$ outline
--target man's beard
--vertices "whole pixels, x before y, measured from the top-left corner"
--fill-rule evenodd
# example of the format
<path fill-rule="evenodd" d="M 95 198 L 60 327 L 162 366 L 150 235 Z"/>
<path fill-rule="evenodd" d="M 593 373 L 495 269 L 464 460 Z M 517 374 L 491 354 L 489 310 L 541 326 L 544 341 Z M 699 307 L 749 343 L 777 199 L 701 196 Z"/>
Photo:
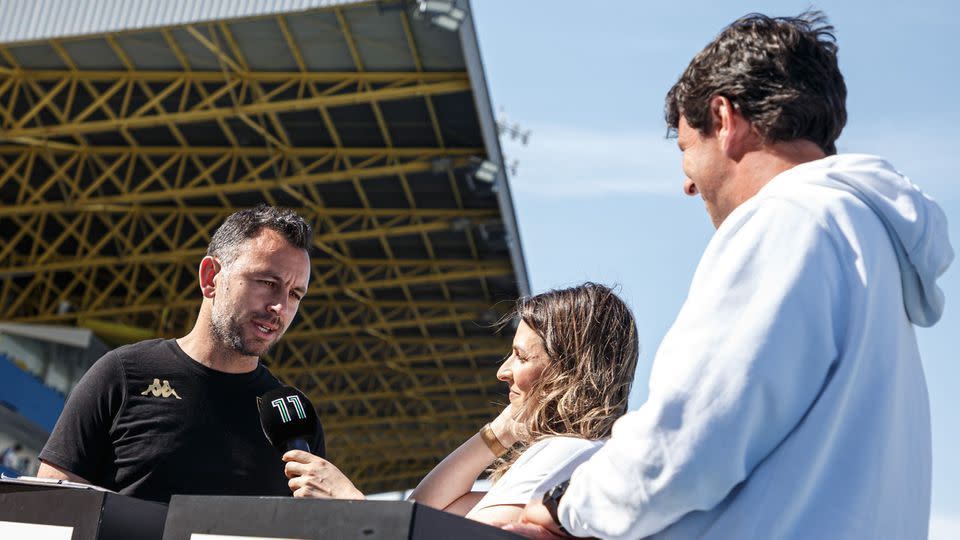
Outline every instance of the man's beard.
<path fill-rule="evenodd" d="M 245 344 L 241 325 L 231 316 L 218 316 L 214 313 L 210 322 L 212 331 L 215 337 L 226 346 L 244 356 L 254 356 L 258 357 L 267 352 L 273 347 L 277 340 L 273 341 L 262 350 L 252 350 Z"/>

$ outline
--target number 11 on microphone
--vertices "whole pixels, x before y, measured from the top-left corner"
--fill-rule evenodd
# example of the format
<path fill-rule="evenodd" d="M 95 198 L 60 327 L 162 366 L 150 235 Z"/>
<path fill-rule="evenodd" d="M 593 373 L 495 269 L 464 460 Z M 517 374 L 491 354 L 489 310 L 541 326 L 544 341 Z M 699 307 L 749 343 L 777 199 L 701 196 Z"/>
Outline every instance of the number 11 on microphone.
<path fill-rule="evenodd" d="M 287 423 L 291 420 L 291 416 L 287 406 L 282 397 L 271 401 L 271 405 L 279 411 L 283 423 Z M 306 415 L 299 396 L 294 395 L 286 397 L 286 401 L 291 403 L 293 405 L 298 419 L 305 419 Z"/>

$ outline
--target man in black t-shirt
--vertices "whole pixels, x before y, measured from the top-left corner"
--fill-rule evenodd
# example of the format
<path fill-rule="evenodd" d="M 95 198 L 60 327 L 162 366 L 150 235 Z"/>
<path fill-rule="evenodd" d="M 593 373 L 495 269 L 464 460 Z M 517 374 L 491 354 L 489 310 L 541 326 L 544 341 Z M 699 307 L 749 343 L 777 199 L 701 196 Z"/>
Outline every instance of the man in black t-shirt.
<path fill-rule="evenodd" d="M 308 250 L 312 227 L 292 211 L 263 206 L 232 214 L 215 233 L 199 268 L 199 285 L 204 298 L 192 332 L 177 340 L 150 340 L 118 348 L 96 361 L 71 393 L 48 442 L 40 454 L 41 466 L 37 476 L 89 483 L 144 499 L 167 502 L 172 494 L 290 495 L 280 451 L 271 446 L 260 428 L 256 397 L 282 385 L 258 360 L 286 331 L 308 286 L 310 271 Z M 311 448 L 321 456 L 326 452 L 320 427 Z"/>

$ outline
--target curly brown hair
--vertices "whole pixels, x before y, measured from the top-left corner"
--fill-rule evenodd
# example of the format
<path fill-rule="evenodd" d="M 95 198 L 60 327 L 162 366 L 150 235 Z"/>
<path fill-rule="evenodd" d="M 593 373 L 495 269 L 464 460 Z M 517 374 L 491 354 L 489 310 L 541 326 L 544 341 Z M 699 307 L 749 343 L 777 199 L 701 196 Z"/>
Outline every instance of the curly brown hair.
<path fill-rule="evenodd" d="M 803 139 L 815 142 L 828 156 L 836 153 L 835 143 L 846 122 L 846 86 L 838 65 L 834 29 L 821 11 L 808 11 L 796 17 L 770 17 L 760 14 L 750 14 L 737 20 L 727 27 L 695 57 L 666 96 L 665 117 L 672 136 L 676 131 L 681 116 L 704 136 L 711 130 L 710 100 L 716 96 L 726 96 L 738 112 L 756 128 L 764 140 L 771 143 Z"/>
<path fill-rule="evenodd" d="M 519 417 L 524 427 L 524 436 L 506 457 L 494 463 L 491 478 L 495 480 L 502 476 L 530 444 L 549 436 L 572 436 L 587 439 L 601 439 L 609 436 L 616 419 L 625 413 L 639 353 L 638 333 L 633 316 L 628 306 L 607 286 L 588 282 L 581 285 L 521 298 L 507 320 L 522 320 L 541 338 L 549 361 L 530 391 Z"/>

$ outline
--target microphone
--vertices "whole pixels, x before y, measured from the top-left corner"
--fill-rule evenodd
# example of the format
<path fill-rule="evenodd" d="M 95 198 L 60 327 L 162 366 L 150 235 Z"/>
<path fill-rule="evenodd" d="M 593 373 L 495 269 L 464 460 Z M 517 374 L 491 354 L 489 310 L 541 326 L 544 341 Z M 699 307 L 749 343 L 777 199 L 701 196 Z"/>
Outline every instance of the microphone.
<path fill-rule="evenodd" d="M 282 452 L 295 449 L 311 452 L 309 442 L 316 439 L 319 421 L 314 406 L 304 394 L 295 388 L 285 386 L 267 392 L 257 398 L 261 426 L 266 437 L 273 446 Z"/>

